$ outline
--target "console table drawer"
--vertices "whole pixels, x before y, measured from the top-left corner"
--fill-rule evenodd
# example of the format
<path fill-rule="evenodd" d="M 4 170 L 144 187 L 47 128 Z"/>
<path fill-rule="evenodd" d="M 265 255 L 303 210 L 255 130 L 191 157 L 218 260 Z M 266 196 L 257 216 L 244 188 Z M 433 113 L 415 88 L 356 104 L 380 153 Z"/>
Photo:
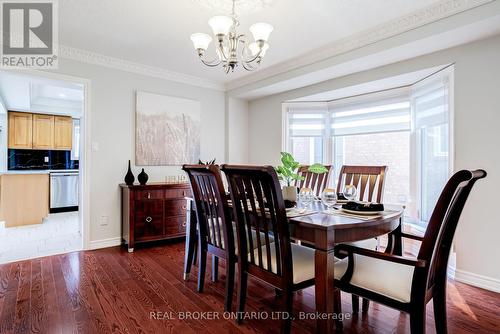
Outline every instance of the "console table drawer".
<path fill-rule="evenodd" d="M 170 217 L 165 219 L 165 234 L 168 235 L 175 235 L 184 234 L 186 229 L 186 220 L 185 216 L 179 216 L 175 217 Z"/>
<path fill-rule="evenodd" d="M 160 189 L 153 189 L 151 190 L 140 190 L 134 191 L 134 198 L 137 200 L 148 200 L 163 199 L 165 195 L 165 194 L 164 190 Z"/>
<path fill-rule="evenodd" d="M 191 195 L 191 191 L 188 187 L 187 189 L 166 189 L 165 192 L 165 198 L 168 199 L 183 198 Z"/>
<path fill-rule="evenodd" d="M 179 216 L 181 215 L 185 216 L 186 212 L 186 207 L 187 203 L 185 199 L 177 199 L 173 200 L 166 200 L 165 203 L 165 217 L 175 216 Z"/>

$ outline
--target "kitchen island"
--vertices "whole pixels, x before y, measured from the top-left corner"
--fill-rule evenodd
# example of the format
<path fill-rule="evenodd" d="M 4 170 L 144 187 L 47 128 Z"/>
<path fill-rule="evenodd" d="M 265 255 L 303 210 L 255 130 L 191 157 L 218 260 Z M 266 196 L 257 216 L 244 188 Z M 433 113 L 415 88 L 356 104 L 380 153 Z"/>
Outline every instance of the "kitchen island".
<path fill-rule="evenodd" d="M 41 224 L 43 220 L 49 213 L 49 171 L 27 171 L 25 172 L 7 172 L 0 174 L 0 221 L 5 221 L 5 227 L 12 227 L 37 224 Z"/>

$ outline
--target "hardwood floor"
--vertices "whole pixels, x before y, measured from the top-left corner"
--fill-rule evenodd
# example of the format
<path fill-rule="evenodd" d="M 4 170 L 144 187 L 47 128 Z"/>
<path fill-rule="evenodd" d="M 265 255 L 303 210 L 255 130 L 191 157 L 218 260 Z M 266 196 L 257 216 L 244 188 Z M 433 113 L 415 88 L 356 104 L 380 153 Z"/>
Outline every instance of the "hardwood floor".
<path fill-rule="evenodd" d="M 209 316 L 223 318 L 224 288 L 225 277 L 222 268 L 219 273 L 219 282 L 213 284 L 207 275 L 204 294 L 196 293 L 196 266 L 188 283 L 182 280 L 184 242 L 177 242 L 138 250 L 131 254 L 118 247 L 94 251 L 78 252 L 0 265 L 0 333 L 169 333 L 279 333 L 279 321 L 271 319 L 246 320 L 239 327 L 233 320 L 181 319 L 182 312 L 191 312 L 194 317 L 204 311 Z M 448 324 L 450 333 L 500 333 L 500 294 L 491 292 L 450 281 L 448 285 Z M 409 333 L 409 316 L 391 309 L 372 303 L 368 314 L 360 314 L 344 321 L 344 333 Z M 273 289 L 254 280 L 250 280 L 247 310 L 271 317 L 271 312 L 280 311 L 280 302 Z M 297 318 L 300 312 L 314 312 L 314 287 L 294 295 L 294 314 Z M 295 319 L 293 323 L 292 333 L 313 333 L 315 321 Z M 431 302 L 427 309 L 427 333 L 435 333 Z M 350 295 L 343 294 L 343 312 L 351 312 Z"/>

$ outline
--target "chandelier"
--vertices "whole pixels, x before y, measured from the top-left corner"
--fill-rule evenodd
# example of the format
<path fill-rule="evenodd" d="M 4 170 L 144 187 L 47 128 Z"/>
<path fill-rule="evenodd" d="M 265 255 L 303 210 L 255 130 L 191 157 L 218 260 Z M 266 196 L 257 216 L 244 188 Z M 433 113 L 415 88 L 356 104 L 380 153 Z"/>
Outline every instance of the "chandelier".
<path fill-rule="evenodd" d="M 269 47 L 268 40 L 273 28 L 270 24 L 264 23 L 255 23 L 249 29 L 253 36 L 254 41 L 250 42 L 246 36 L 237 32 L 239 22 L 235 12 L 235 0 L 232 0 L 232 6 L 231 17 L 227 16 L 214 16 L 208 22 L 209 26 L 211 27 L 217 43 L 215 47 L 216 55 L 215 59 L 211 60 L 206 59 L 205 54 L 212 40 L 210 35 L 203 33 L 196 33 L 191 35 L 191 39 L 201 61 L 205 65 L 211 67 L 222 65 L 226 73 L 233 72 L 236 67 L 241 64 L 243 68 L 249 71 L 257 69 L 266 53 Z"/>

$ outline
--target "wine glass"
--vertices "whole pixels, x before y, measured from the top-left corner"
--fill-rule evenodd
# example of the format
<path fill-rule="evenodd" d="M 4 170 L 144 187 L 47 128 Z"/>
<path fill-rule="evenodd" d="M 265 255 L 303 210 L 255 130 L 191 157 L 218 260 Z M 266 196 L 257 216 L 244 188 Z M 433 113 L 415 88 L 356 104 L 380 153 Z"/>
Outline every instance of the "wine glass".
<path fill-rule="evenodd" d="M 337 202 L 337 195 L 334 189 L 330 188 L 325 188 L 322 194 L 322 202 L 327 208 L 327 213 L 331 214 L 332 213 L 334 212 L 333 208 Z"/>
<path fill-rule="evenodd" d="M 306 210 L 314 199 L 314 194 L 311 188 L 301 188 L 299 192 L 299 199 L 302 205 Z"/>
<path fill-rule="evenodd" d="M 350 201 L 354 200 L 356 198 L 357 190 L 355 186 L 353 185 L 345 185 L 343 190 L 343 194 L 346 199 Z"/>

